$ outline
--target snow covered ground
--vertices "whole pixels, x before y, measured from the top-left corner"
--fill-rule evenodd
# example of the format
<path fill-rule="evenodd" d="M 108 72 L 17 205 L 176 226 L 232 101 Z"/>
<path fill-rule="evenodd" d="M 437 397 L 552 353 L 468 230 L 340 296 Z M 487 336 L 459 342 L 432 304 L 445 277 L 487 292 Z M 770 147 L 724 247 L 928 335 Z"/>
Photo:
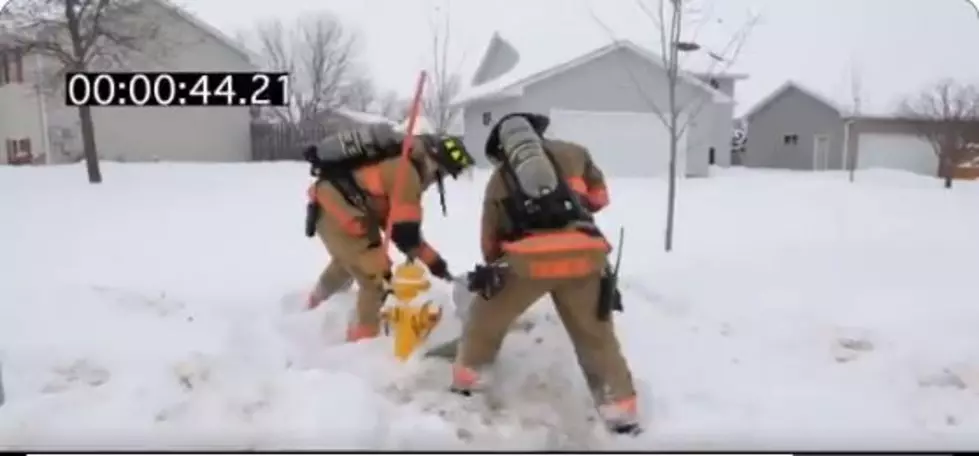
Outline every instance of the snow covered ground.
<path fill-rule="evenodd" d="M 588 400 L 567 339 L 544 301 L 526 318 L 534 327 L 510 336 L 500 360 L 495 406 L 446 394 L 448 364 L 435 360 L 395 363 L 387 340 L 341 345 L 343 321 L 352 305 L 352 295 L 341 296 L 312 313 L 295 310 L 326 258 L 323 247 L 302 235 L 306 167 L 294 164 L 179 165 L 105 164 L 106 184 L 87 186 L 82 167 L 0 168 L 0 350 L 7 399 L 0 409 L 0 448 L 229 449 L 333 448 L 388 449 L 761 449 L 974 448 L 979 446 L 979 185 L 962 183 L 950 193 L 933 180 L 885 171 L 861 172 L 855 185 L 842 174 L 717 170 L 714 177 L 681 183 L 676 252 L 661 253 L 664 181 L 614 180 L 613 205 L 600 219 L 609 233 L 628 227 L 623 272 L 626 312 L 618 316 L 619 333 L 639 384 L 648 431 L 636 439 L 610 439 L 588 422 Z M 429 195 L 425 232 L 447 255 L 456 272 L 471 267 L 478 258 L 478 201 L 483 176 L 449 185 L 449 218 L 442 220 L 434 193 Z M 441 337 L 457 322 L 446 321 Z"/>

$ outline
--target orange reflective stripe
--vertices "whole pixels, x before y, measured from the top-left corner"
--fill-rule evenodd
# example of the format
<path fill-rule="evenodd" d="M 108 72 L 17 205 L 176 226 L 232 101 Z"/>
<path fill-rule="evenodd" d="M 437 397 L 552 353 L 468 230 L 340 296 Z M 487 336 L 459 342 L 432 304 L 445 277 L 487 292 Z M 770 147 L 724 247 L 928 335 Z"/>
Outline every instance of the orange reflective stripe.
<path fill-rule="evenodd" d="M 422 210 L 420 205 L 402 204 L 395 203 L 390 210 L 390 215 L 392 223 L 411 221 L 420 221 L 422 216 Z"/>
<path fill-rule="evenodd" d="M 427 243 L 423 243 L 418 249 L 417 256 L 421 261 L 427 265 L 431 265 L 439 259 L 439 254 Z"/>
<path fill-rule="evenodd" d="M 355 177 L 360 185 L 362 186 L 364 192 L 374 196 L 381 196 L 385 194 L 384 188 L 383 175 L 380 166 L 376 165 L 372 165 L 368 166 L 364 166 L 356 170 Z"/>
<path fill-rule="evenodd" d="M 591 189 L 587 194 L 587 199 L 589 203 L 595 210 L 603 208 L 609 204 L 609 196 L 606 188 L 602 187 L 597 187 Z"/>
<path fill-rule="evenodd" d="M 569 177 L 567 180 L 569 187 L 574 191 L 583 195 L 588 195 L 588 187 L 586 181 L 581 177 Z"/>
<path fill-rule="evenodd" d="M 589 236 L 579 232 L 560 232 L 562 233 L 537 234 L 518 241 L 503 244 L 503 250 L 512 253 L 525 254 L 550 253 L 589 250 L 610 250 L 610 245 L 602 238 Z"/>
<path fill-rule="evenodd" d="M 541 279 L 554 279 L 578 277 L 586 276 L 595 271 L 595 264 L 587 258 L 566 258 L 568 259 L 546 260 L 531 261 L 529 267 L 531 277 Z"/>
<path fill-rule="evenodd" d="M 321 191 L 311 189 L 315 194 L 315 199 L 324 212 L 337 221 L 340 225 L 342 230 L 353 236 L 362 236 L 366 234 L 366 228 L 359 220 L 352 216 L 336 201 L 328 195 Z"/>

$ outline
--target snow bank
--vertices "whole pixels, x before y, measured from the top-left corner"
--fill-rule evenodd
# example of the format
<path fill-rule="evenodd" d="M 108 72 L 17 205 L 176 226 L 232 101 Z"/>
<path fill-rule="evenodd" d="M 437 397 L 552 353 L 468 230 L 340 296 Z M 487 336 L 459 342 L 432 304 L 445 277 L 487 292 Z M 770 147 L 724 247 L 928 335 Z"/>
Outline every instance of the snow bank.
<path fill-rule="evenodd" d="M 936 180 L 884 171 L 860 172 L 852 185 L 844 174 L 714 170 L 714 177 L 681 182 L 675 253 L 661 253 L 665 183 L 658 180 L 614 180 L 612 186 L 613 206 L 599 218 L 610 234 L 624 224 L 628 231 L 622 278 L 627 310 L 617 320 L 622 342 L 641 390 L 648 433 L 631 441 L 607 438 L 588 420 L 588 400 L 569 345 L 546 301 L 538 304 L 526 319 L 529 330 L 511 334 L 501 356 L 493 405 L 447 395 L 448 364 L 433 360 L 396 364 L 385 339 L 350 345 L 339 343 L 353 295 L 340 296 L 314 312 L 296 312 L 304 292 L 327 259 L 321 245 L 301 235 L 307 170 L 299 164 L 153 165 L 106 163 L 104 185 L 88 186 L 81 166 L 0 169 L 0 351 L 7 402 L 0 409 L 0 448 L 65 449 L 323 449 L 742 449 L 973 448 L 979 444 L 979 380 L 975 271 L 979 270 L 979 185 L 965 182 L 946 192 Z M 428 196 L 425 234 L 446 253 L 455 272 L 471 267 L 478 259 L 478 205 L 485 174 L 448 184 L 449 219 L 442 219 L 434 192 Z"/>

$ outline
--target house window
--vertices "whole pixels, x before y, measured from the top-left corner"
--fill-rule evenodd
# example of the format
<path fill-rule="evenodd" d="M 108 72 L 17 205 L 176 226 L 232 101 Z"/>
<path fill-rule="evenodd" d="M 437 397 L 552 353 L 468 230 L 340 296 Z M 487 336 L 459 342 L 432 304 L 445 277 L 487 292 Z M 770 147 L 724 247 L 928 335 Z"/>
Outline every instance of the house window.
<path fill-rule="evenodd" d="M 11 67 L 11 82 L 22 83 L 24 82 L 23 53 L 20 51 L 15 51 L 11 53 L 11 58 L 12 62 Z"/>
<path fill-rule="evenodd" d="M 28 138 L 18 140 L 18 152 L 19 154 L 27 157 L 31 156 L 31 142 L 29 138 Z"/>
<path fill-rule="evenodd" d="M 783 144 L 786 145 L 797 145 L 798 143 L 798 139 L 799 139 L 797 134 L 789 134 L 783 136 Z"/>
<path fill-rule="evenodd" d="M 490 112 L 483 112 L 482 115 L 482 123 L 484 126 L 488 126 L 491 124 L 492 120 L 492 113 Z"/>
<path fill-rule="evenodd" d="M 8 54 L 4 51 L 0 51 L 0 86 L 8 84 L 10 81 L 10 64 L 8 60 Z"/>
<path fill-rule="evenodd" d="M 31 152 L 31 143 L 29 138 L 17 140 L 9 139 L 5 140 L 6 146 L 7 162 L 12 165 L 28 164 L 32 163 L 33 159 Z"/>
<path fill-rule="evenodd" d="M 711 165 L 715 165 L 716 163 L 716 155 L 715 148 L 710 146 L 709 151 L 709 164 Z"/>
<path fill-rule="evenodd" d="M 0 51 L 0 86 L 11 83 L 22 83 L 24 79 L 23 56 L 23 52 L 7 50 L 5 51 Z"/>

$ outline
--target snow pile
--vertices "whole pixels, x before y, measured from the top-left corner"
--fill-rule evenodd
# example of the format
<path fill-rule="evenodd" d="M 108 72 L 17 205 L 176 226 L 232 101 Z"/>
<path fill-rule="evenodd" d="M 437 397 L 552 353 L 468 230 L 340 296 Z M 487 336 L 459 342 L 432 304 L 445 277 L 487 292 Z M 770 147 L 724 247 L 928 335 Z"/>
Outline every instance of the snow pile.
<path fill-rule="evenodd" d="M 341 296 L 313 312 L 298 312 L 303 293 L 327 260 L 322 245 L 301 235 L 307 169 L 299 164 L 149 165 L 108 164 L 102 186 L 88 186 L 81 166 L 0 169 L 0 352 L 7 398 L 0 410 L 0 448 L 65 449 L 352 449 L 744 449 L 975 448 L 979 443 L 979 379 L 975 271 L 979 270 L 979 185 L 965 182 L 946 192 L 936 180 L 885 171 L 860 172 L 854 185 L 843 174 L 732 170 L 681 183 L 676 253 L 661 254 L 665 183 L 658 180 L 615 180 L 612 187 L 613 206 L 599 218 L 611 234 L 623 223 L 629 231 L 622 275 L 626 312 L 617 319 L 621 339 L 639 385 L 648 431 L 637 439 L 612 439 L 590 422 L 588 399 L 569 344 L 547 302 L 541 301 L 507 342 L 496 374 L 497 386 L 487 399 L 465 400 L 446 393 L 449 365 L 440 360 L 394 362 L 388 339 L 342 345 L 342 328 L 354 295 Z M 456 272 L 471 267 L 478 259 L 478 205 L 485 174 L 448 184 L 449 219 L 442 219 L 434 192 L 428 196 L 426 236 L 445 252 Z M 439 337 L 450 337 L 456 322 L 447 319 Z"/>

